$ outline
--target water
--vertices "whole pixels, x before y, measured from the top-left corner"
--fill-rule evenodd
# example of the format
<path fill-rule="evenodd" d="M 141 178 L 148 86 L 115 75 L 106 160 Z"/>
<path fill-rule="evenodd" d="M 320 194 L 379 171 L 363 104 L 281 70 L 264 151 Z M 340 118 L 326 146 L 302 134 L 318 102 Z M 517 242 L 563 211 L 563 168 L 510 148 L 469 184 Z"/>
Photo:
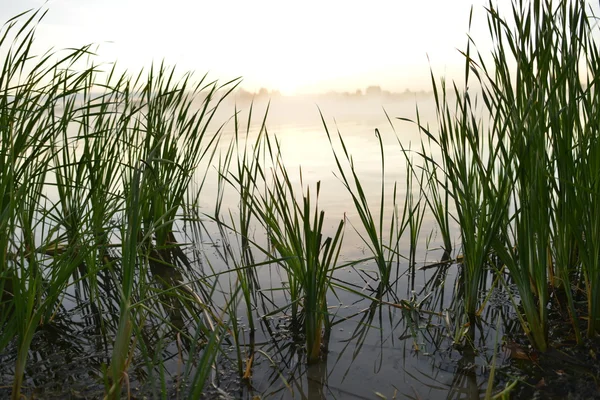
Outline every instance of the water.
<path fill-rule="evenodd" d="M 423 266 L 439 261 L 443 252 L 433 216 L 426 212 L 418 242 L 416 265 L 411 269 L 406 259 L 400 258 L 394 278 L 395 299 L 408 299 L 430 313 L 414 313 L 388 305 L 376 306 L 368 299 L 340 289 L 328 296 L 330 311 L 335 317 L 326 359 L 319 365 L 307 366 L 287 331 L 284 312 L 261 322 L 256 341 L 266 343 L 255 359 L 252 380 L 238 388 L 235 396 L 251 398 L 254 394 L 266 398 L 477 398 L 484 395 L 496 337 L 496 327 L 487 325 L 472 332 L 476 342 L 477 353 L 453 347 L 453 334 L 462 327 L 455 325 L 453 292 L 458 270 L 457 266 L 419 270 Z M 397 184 L 397 203 L 402 207 L 406 191 L 406 158 L 398 141 L 407 149 L 420 149 L 422 137 L 415 125 L 393 118 L 399 116 L 415 119 L 415 98 L 382 104 L 372 100 L 327 101 L 319 105 L 331 134 L 340 133 L 353 160 L 373 212 L 377 212 L 381 194 L 381 152 L 375 129 L 382 138 L 385 160 L 385 221 L 393 216 L 392 193 Z M 362 259 L 371 255 L 360 234 L 364 234 L 355 208 L 339 177 L 330 144 L 313 99 L 279 99 L 272 100 L 267 126 L 270 133 L 280 139 L 282 158 L 295 183 L 300 184 L 300 166 L 304 186 L 313 189 L 319 180 L 322 186 L 319 202 L 327 217 L 328 234 L 333 234 L 337 221 L 346 217 L 351 224 L 346 225 L 342 261 Z M 371 260 L 336 272 L 335 279 L 365 295 L 372 296 L 377 287 L 378 268 Z M 258 269 L 262 287 L 279 287 L 278 276 L 268 266 Z M 433 98 L 422 98 L 420 113 L 422 124 L 434 123 Z M 237 197 L 225 194 L 224 207 L 236 211 Z M 401 240 L 400 252 L 407 258 L 410 244 L 406 233 Z M 506 305 L 501 304 L 488 310 L 492 323 Z M 215 385 L 235 390 L 237 384 L 225 382 L 215 381 Z M 216 191 L 215 183 L 208 181 L 206 191 Z M 285 298 L 271 297 L 276 304 L 286 304 Z M 261 115 L 261 104 L 255 105 L 255 114 Z M 343 158 L 340 145 L 335 142 L 334 147 Z M 261 125 L 256 123 L 250 131 L 257 132 Z M 497 359 L 501 362 L 505 356 L 502 352 Z M 420 158 L 412 156 L 418 167 Z M 234 133 L 226 130 L 226 138 Z M 454 240 L 459 242 L 456 228 Z M 420 196 L 418 188 L 413 195 Z"/>
<path fill-rule="evenodd" d="M 392 276 L 393 289 L 384 299 L 390 304 L 377 304 L 371 300 L 378 286 L 378 270 L 373 260 L 342 267 L 334 273 L 335 291 L 330 291 L 327 298 L 330 314 L 334 316 L 326 357 L 317 365 L 307 366 L 301 344 L 296 341 L 290 326 L 289 310 L 276 311 L 290 302 L 284 289 L 287 279 L 284 271 L 273 265 L 257 266 L 259 290 L 257 309 L 253 311 L 256 344 L 251 379 L 241 383 L 231 359 L 238 357 L 227 342 L 207 388 L 207 397 L 276 398 L 479 398 L 485 391 L 493 355 L 503 331 L 496 332 L 496 322 L 500 317 L 505 324 L 512 318 L 506 301 L 486 306 L 483 325 L 465 328 L 456 317 L 459 306 L 453 293 L 460 269 L 454 264 L 421 269 L 440 260 L 442 239 L 436 229 L 433 216 L 425 212 L 417 243 L 415 265 L 408 265 L 410 241 L 406 233 L 400 241 L 400 254 Z M 299 192 L 308 188 L 314 192 L 317 182 L 321 184 L 319 204 L 326 214 L 325 233 L 332 236 L 340 220 L 347 220 L 340 264 L 371 257 L 356 209 L 338 176 L 336 162 L 315 102 L 320 108 L 334 141 L 333 148 L 342 156 L 336 134 L 341 133 L 363 185 L 372 211 L 376 217 L 381 194 L 381 152 L 376 130 L 382 141 L 385 159 L 385 196 L 384 217 L 388 225 L 394 211 L 392 196 L 396 184 L 398 206 L 403 207 L 407 180 L 406 158 L 401 148 L 418 150 L 423 138 L 415 125 L 394 119 L 400 117 L 415 118 L 415 98 L 384 99 L 290 98 L 272 99 L 267 121 L 268 133 L 280 140 L 283 162 Z M 93 397 L 102 392 L 102 366 L 110 363 L 112 338 L 117 328 L 119 295 L 111 285 L 111 275 L 97 277 L 105 297 L 101 302 L 104 310 L 95 310 L 90 300 L 90 288 L 80 283 L 71 286 L 60 310 L 54 332 L 37 332 L 24 385 L 37 387 L 41 397 L 63 396 L 63 386 L 73 392 Z M 218 181 L 214 159 L 201 193 L 199 214 L 203 224 L 180 222 L 176 241 L 190 244 L 183 252 L 173 253 L 171 263 L 181 268 L 176 271 L 151 262 L 148 278 L 156 290 L 186 282 L 200 303 L 226 304 L 236 280 L 236 273 L 222 273 L 233 266 L 227 249 L 240 246 L 231 231 L 219 229 L 213 220 Z M 190 308 L 195 304 L 160 294 L 145 305 L 152 310 L 143 330 L 145 342 L 153 354 L 161 354 L 166 370 L 167 393 L 174 394 L 182 373 L 179 358 L 182 353 L 190 355 L 193 350 L 188 341 L 175 334 L 173 327 L 195 334 Z M 148 362 L 138 351 L 133 358 L 130 377 L 133 389 L 145 394 L 153 390 L 143 383 Z M 220 218 L 227 223 L 236 218 L 239 200 L 236 191 L 229 187 L 224 192 Z M 258 101 L 254 106 L 248 143 L 251 148 L 261 125 L 267 102 Z M 423 96 L 419 99 L 422 124 L 435 123 L 432 97 Z M 217 154 L 225 154 L 234 136 L 234 125 L 232 120 L 225 124 Z M 250 343 L 245 307 L 241 302 L 238 310 L 241 343 Z M 0 377 L 9 382 L 13 360 L 10 349 L 1 359 Z M 472 340 L 476 351 L 452 345 L 454 338 L 466 336 Z M 202 281 L 202 276 L 216 274 L 217 290 L 208 292 Z M 265 232 L 253 225 L 253 241 L 267 247 Z M 247 126 L 249 104 L 240 104 L 240 125 Z M 217 127 L 234 111 L 229 103 L 218 117 Z M 412 192 L 416 199 L 422 194 L 417 186 Z M 500 353 L 496 362 L 501 365 L 506 354 Z M 76 373 L 72 372 L 76 363 L 84 366 Z M 453 241 L 460 242 L 455 225 Z M 414 154 L 415 167 L 419 165 L 418 155 Z M 266 259 L 257 252 L 257 262 Z"/>

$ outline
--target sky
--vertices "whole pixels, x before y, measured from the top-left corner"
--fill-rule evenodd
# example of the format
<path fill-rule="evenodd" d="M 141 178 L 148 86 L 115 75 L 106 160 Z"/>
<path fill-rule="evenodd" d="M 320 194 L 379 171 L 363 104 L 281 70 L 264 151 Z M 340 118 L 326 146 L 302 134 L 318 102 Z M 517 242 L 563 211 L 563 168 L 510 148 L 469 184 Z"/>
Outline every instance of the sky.
<path fill-rule="evenodd" d="M 482 50 L 489 47 L 485 9 L 488 0 L 422 0 L 370 1 L 306 0 L 299 2 L 279 0 L 228 0 L 214 1 L 172 0 L 168 1 L 140 0 L 0 0 L 0 18 L 2 22 L 27 9 L 45 7 L 49 12 L 37 28 L 36 51 L 42 53 L 50 48 L 60 49 L 76 47 L 92 43 L 97 45 L 97 62 L 108 63 L 115 61 L 120 68 L 135 72 L 162 60 L 182 71 L 208 72 L 212 78 L 223 81 L 242 76 L 244 88 L 255 91 L 262 87 L 288 94 L 314 93 L 332 91 L 352 91 L 376 84 L 390 91 L 428 90 L 430 86 L 430 67 L 437 76 L 459 77 L 463 70 L 463 58 L 457 49 L 465 49 L 471 7 L 473 7 L 473 22 L 470 33 Z M 500 10 L 510 10 L 510 0 L 498 0 Z"/>

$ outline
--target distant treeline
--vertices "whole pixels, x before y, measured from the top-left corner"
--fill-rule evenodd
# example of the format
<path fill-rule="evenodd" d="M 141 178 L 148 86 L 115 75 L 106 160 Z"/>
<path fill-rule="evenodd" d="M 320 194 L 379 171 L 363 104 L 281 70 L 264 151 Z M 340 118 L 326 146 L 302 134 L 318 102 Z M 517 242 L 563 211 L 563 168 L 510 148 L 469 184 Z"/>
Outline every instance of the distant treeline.
<path fill-rule="evenodd" d="M 306 96 L 326 98 L 352 98 L 356 99 L 361 98 L 394 98 L 398 99 L 409 98 L 413 99 L 416 96 L 427 96 L 433 93 L 430 91 L 412 91 L 408 88 L 402 92 L 394 92 L 383 89 L 381 86 L 375 85 L 374 86 L 370 86 L 365 89 L 357 89 L 354 91 L 344 91 L 340 92 L 336 91 L 330 91 L 322 93 L 299 95 L 297 96 Z M 261 98 L 273 98 L 283 96 L 279 90 L 270 90 L 264 87 L 255 92 L 250 91 L 240 87 L 235 93 L 235 97 L 240 100 L 249 100 Z"/>

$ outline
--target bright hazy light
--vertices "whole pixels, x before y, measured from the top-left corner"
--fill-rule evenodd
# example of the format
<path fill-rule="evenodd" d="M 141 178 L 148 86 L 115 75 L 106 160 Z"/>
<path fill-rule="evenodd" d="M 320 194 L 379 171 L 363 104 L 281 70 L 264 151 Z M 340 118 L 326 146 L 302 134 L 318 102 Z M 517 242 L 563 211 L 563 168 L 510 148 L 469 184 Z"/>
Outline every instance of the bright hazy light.
<path fill-rule="evenodd" d="M 183 0 L 160 1 L 150 0 L 22 0 L 0 4 L 0 16 L 3 21 L 28 8 L 47 7 L 49 12 L 37 31 L 37 46 L 40 53 L 51 47 L 58 49 L 93 43 L 99 44 L 99 59 L 105 62 L 118 61 L 118 65 L 133 72 L 163 60 L 183 71 L 210 72 L 212 77 L 223 80 L 244 76 L 243 86 L 251 90 L 266 87 L 286 94 L 356 89 L 376 84 L 393 91 L 429 89 L 429 66 L 438 75 L 458 75 L 463 67 L 463 59 L 456 48 L 465 48 L 471 5 L 474 11 L 471 34 L 482 47 L 488 46 L 485 0 L 422 1 L 402 0 L 391 1 L 375 0 L 368 2 L 328 0 L 298 2 L 254 0 L 205 1 Z M 510 11 L 510 1 L 501 0 L 500 9 Z"/>

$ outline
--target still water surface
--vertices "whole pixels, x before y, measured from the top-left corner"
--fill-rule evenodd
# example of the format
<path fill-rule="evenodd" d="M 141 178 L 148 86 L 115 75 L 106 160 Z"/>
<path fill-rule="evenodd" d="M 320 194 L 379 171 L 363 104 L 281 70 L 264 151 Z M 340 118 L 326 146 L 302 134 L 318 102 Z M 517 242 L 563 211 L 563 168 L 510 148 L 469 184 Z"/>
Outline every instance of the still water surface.
<path fill-rule="evenodd" d="M 484 394 L 496 338 L 495 323 L 479 327 L 475 334 L 477 352 L 454 348 L 451 336 L 463 327 L 456 327 L 453 320 L 453 293 L 459 267 L 419 269 L 440 260 L 442 253 L 433 217 L 426 211 L 419 236 L 416 263 L 412 268 L 407 261 L 410 244 L 407 233 L 401 238 L 401 255 L 394 278 L 395 299 L 407 299 L 420 306 L 424 313 L 413 313 L 390 306 L 371 307 L 371 301 L 350 292 L 338 290 L 328 296 L 329 311 L 335 316 L 327 358 L 322 364 L 308 367 L 286 339 L 285 318 L 272 317 L 270 327 L 259 329 L 257 341 L 266 343 L 262 348 L 265 354 L 257 356 L 253 376 L 248 386 L 242 386 L 235 395 L 245 397 L 257 394 L 266 398 L 354 398 L 358 399 L 385 398 L 443 399 L 448 398 L 478 398 Z M 385 217 L 390 218 L 393 210 L 392 193 L 397 184 L 397 204 L 402 208 L 406 192 L 406 158 L 398 141 L 407 149 L 420 149 L 422 137 L 415 125 L 398 120 L 394 117 L 415 118 L 415 98 L 385 104 L 372 100 L 342 102 L 330 101 L 318 104 L 331 134 L 341 134 L 350 153 L 372 208 L 376 213 L 381 193 L 381 153 L 375 129 L 382 137 L 385 160 Z M 338 177 L 332 150 L 315 102 L 281 98 L 272 100 L 267 125 L 269 133 L 280 139 L 282 155 L 286 167 L 299 186 L 299 167 L 301 167 L 304 186 L 314 188 L 317 181 L 321 182 L 320 206 L 325 211 L 330 235 L 344 216 L 351 223 L 346 226 L 341 258 L 344 263 L 368 257 L 370 251 L 360 237 L 360 221 L 351 199 Z M 372 295 L 376 286 L 377 268 L 373 262 L 363 263 L 336 271 L 335 278 L 365 295 Z M 433 98 L 419 98 L 421 123 L 435 125 Z M 259 272 L 262 287 L 281 287 L 278 280 L 286 278 L 265 266 Z M 237 198 L 226 193 L 223 205 L 235 213 Z M 493 321 L 506 304 L 498 304 L 496 310 L 488 310 L 489 321 Z M 208 180 L 206 192 L 216 191 L 215 181 Z M 271 294 L 276 304 L 285 304 L 285 300 Z M 254 113 L 262 116 L 260 104 L 255 104 Z M 233 130 L 225 130 L 225 138 L 233 135 Z M 413 192 L 416 199 L 421 195 L 416 187 Z M 458 242 L 458 233 L 454 226 L 454 241 Z M 252 128 L 257 132 L 261 123 L 255 123 Z M 418 155 L 410 155 L 418 166 Z"/>
<path fill-rule="evenodd" d="M 431 214 L 425 211 L 417 242 L 415 264 L 408 265 L 410 242 L 408 232 L 401 237 L 399 257 L 392 276 L 393 290 L 386 298 L 390 304 L 375 304 L 364 296 L 373 296 L 378 284 L 377 266 L 370 260 L 336 270 L 334 282 L 355 292 L 339 289 L 329 292 L 328 305 L 333 321 L 327 356 L 320 364 L 307 366 L 299 345 L 293 341 L 287 314 L 276 309 L 290 303 L 282 289 L 286 283 L 285 272 L 274 266 L 260 266 L 257 271 L 262 301 L 254 312 L 256 348 L 251 380 L 241 383 L 232 365 L 237 355 L 227 345 L 207 388 L 206 398 L 321 398 L 344 399 L 409 398 L 421 399 L 480 398 L 485 391 L 495 346 L 502 333 L 495 330 L 497 318 L 507 319 L 511 311 L 505 302 L 489 302 L 481 326 L 471 328 L 476 352 L 454 346 L 452 337 L 465 331 L 453 318 L 456 301 L 453 295 L 459 271 L 458 265 L 424 268 L 441 260 L 441 240 Z M 319 207 L 326 212 L 325 233 L 332 236 L 341 218 L 347 221 L 339 263 L 344 264 L 372 256 L 361 238 L 360 220 L 349 195 L 336 175 L 337 168 L 319 110 L 334 138 L 334 150 L 341 151 L 336 135 L 342 135 L 375 216 L 381 196 L 381 152 L 376 132 L 382 137 L 385 160 L 385 220 L 389 221 L 394 211 L 392 195 L 396 186 L 398 208 L 404 205 L 407 178 L 406 157 L 399 143 L 406 149 L 419 149 L 423 138 L 414 124 L 400 121 L 394 117 L 415 118 L 415 102 L 419 102 L 421 123 L 436 125 L 432 97 L 387 100 L 379 99 L 290 98 L 282 97 L 272 99 L 266 125 L 271 136 L 280 140 L 283 163 L 300 192 L 300 168 L 305 191 L 321 183 Z M 80 300 L 87 289 L 75 284 L 63 301 L 65 330 L 39 334 L 34 341 L 26 381 L 30 386 L 46 388 L 45 395 L 61 392 L 63 384 L 80 394 L 96 384 L 96 394 L 103 390 L 97 379 L 102 364 L 110 361 L 113 321 L 106 322 L 108 334 L 97 331 L 98 324 L 90 322 L 92 304 Z M 177 236 L 178 243 L 191 243 L 179 260 L 184 266 L 182 275 L 171 278 L 178 282 L 198 282 L 203 275 L 222 272 L 232 267 L 225 255 L 227 246 L 237 246 L 236 236 L 212 222 L 218 189 L 217 156 L 209 170 L 201 195 L 199 212 L 205 222 L 200 229 L 181 222 Z M 162 353 L 167 372 L 164 377 L 167 387 L 175 387 L 181 370 L 177 340 L 158 319 L 156 329 L 150 324 L 149 338 L 160 337 L 153 351 Z M 237 217 L 239 197 L 233 188 L 225 188 L 220 215 L 224 222 Z M 268 104 L 264 100 L 254 103 L 248 143 L 252 147 Z M 224 304 L 235 281 L 235 273 L 220 275 L 220 290 L 209 294 L 215 302 Z M 233 120 L 225 124 L 217 154 L 225 154 L 235 134 Z M 175 325 L 184 323 L 186 310 L 165 307 L 160 311 Z M 143 381 L 145 364 L 139 359 L 133 362 L 131 378 L 134 384 Z M 248 322 L 241 303 L 238 314 L 243 343 L 249 343 Z M 106 310 L 118 314 L 118 293 L 105 299 Z M 238 104 L 240 126 L 247 126 L 249 104 Z M 216 118 L 220 125 L 233 114 L 233 103 Z M 254 241 L 265 245 L 265 232 L 254 225 Z M 401 300 L 418 307 L 420 312 L 395 307 Z M 15 365 L 10 351 L 0 357 L 2 365 Z M 10 369 L 0 368 L 0 377 L 10 378 Z M 412 193 L 417 201 L 422 194 L 417 186 Z M 458 232 L 453 225 L 453 241 L 459 242 Z M 409 153 L 418 168 L 418 154 Z M 497 363 L 503 362 L 504 354 L 500 354 Z"/>

